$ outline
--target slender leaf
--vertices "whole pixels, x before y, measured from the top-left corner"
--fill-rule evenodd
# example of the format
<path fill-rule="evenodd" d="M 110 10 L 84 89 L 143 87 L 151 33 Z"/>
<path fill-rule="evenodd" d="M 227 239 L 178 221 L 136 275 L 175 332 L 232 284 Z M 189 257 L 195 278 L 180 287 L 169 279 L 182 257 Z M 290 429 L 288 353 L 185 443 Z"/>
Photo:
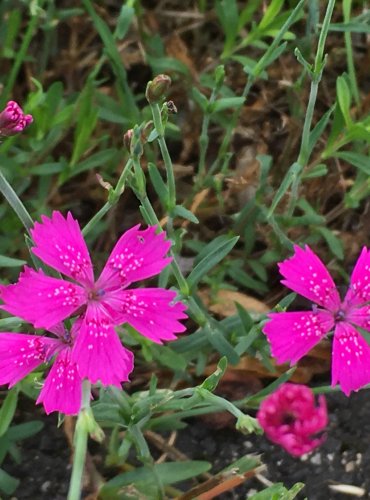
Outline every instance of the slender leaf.
<path fill-rule="evenodd" d="M 198 263 L 189 275 L 187 280 L 190 288 L 194 288 L 201 279 L 216 265 L 228 254 L 235 245 L 239 238 L 240 237 L 231 237 L 224 235 L 216 239 L 217 241 L 217 246 L 215 245 L 215 241 L 207 245 L 205 249 L 203 249 L 202 254 L 206 254 L 202 260 Z"/>

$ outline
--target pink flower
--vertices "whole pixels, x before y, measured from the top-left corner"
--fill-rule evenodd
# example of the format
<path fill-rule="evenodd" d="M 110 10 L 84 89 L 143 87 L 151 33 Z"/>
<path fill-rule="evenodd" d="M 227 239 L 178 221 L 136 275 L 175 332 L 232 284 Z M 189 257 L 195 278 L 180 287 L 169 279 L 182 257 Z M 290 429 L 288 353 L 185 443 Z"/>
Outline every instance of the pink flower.
<path fill-rule="evenodd" d="M 324 429 L 328 423 L 328 418 L 326 404 L 324 396 L 319 396 L 319 406 L 315 406 L 314 396 L 311 390 L 306 386 L 295 384 L 287 383 L 282 385 L 273 393 L 266 398 L 261 404 L 257 416 L 258 422 L 264 430 L 268 438 L 273 442 L 280 445 L 293 456 L 300 456 L 311 451 L 324 442 L 325 436 L 315 437 L 315 435 Z"/>
<path fill-rule="evenodd" d="M 3 137 L 15 135 L 20 132 L 25 128 L 32 123 L 33 119 L 32 115 L 25 115 L 23 111 L 19 105 L 14 101 L 9 101 L 6 106 L 4 110 L 0 112 L 0 136 L 4 136 Z"/>
<path fill-rule="evenodd" d="M 157 343 L 177 338 L 174 334 L 186 330 L 179 320 L 188 317 L 184 314 L 185 306 L 180 302 L 174 303 L 176 292 L 159 288 L 129 288 L 132 283 L 158 274 L 172 259 L 165 257 L 171 243 L 165 240 L 164 233 L 156 234 L 156 227 L 150 227 L 142 231 L 136 226 L 124 233 L 114 247 L 98 280 L 94 281 L 93 268 L 87 247 L 77 222 L 69 212 L 66 218 L 59 212 L 53 212 L 52 217 L 42 216 L 42 223 L 36 223 L 31 233 L 36 246 L 32 249 L 34 254 L 50 266 L 73 280 L 69 281 L 45 275 L 42 270 L 35 271 L 27 266 L 15 285 L 3 287 L 1 296 L 5 304 L 4 309 L 32 323 L 38 328 L 48 328 L 72 315 L 83 314 L 79 322 L 79 330 L 72 353 L 72 360 L 77 363 L 80 376 L 94 383 L 100 380 L 103 385 L 120 385 L 132 368 L 132 354 L 123 347 L 113 326 L 128 323 L 142 334 Z"/>
<path fill-rule="evenodd" d="M 353 390 L 357 390 L 370 382 L 370 347 L 358 331 L 358 327 L 370 330 L 370 252 L 364 247 L 361 253 L 351 276 L 349 288 L 342 303 L 334 283 L 326 267 L 308 246 L 303 249 L 295 245 L 295 253 L 292 258 L 286 260 L 279 264 L 280 271 L 285 279 L 281 282 L 289 288 L 316 303 L 310 311 L 272 313 L 268 315 L 270 319 L 263 328 L 271 345 L 272 354 L 280 364 L 289 361 L 294 364 L 301 358 L 329 332 L 334 329 L 334 337 L 332 357 L 332 386 L 339 382 L 342 391 L 347 395 Z"/>
<path fill-rule="evenodd" d="M 52 367 L 45 381 L 36 403 L 43 403 L 46 413 L 57 411 L 67 414 L 78 414 L 81 403 L 81 388 L 82 380 L 78 373 L 76 365 L 71 359 L 71 351 L 75 335 L 69 333 L 61 324 L 51 329 L 57 338 L 17 333 L 0 333 L 0 385 L 6 384 L 10 387 L 14 385 L 40 365 L 49 362 L 51 358 L 55 357 Z"/>

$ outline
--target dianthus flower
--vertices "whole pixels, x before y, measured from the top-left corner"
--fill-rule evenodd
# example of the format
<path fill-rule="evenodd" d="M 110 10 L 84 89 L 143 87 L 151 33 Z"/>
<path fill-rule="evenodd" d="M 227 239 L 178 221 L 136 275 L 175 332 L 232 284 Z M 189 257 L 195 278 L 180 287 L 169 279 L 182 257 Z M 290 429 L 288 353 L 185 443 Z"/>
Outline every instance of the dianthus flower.
<path fill-rule="evenodd" d="M 286 260 L 279 264 L 279 269 L 285 280 L 281 280 L 284 285 L 315 303 L 311 311 L 287 312 L 272 313 L 268 315 L 270 319 L 263 328 L 271 346 L 272 354 L 280 364 L 289 361 L 294 364 L 301 358 L 329 332 L 334 329 L 334 337 L 332 353 L 332 386 L 339 382 L 342 391 L 347 395 L 353 390 L 357 390 L 370 382 L 370 347 L 358 331 L 358 327 L 370 331 L 370 325 L 370 252 L 364 247 L 358 259 L 351 276 L 349 288 L 342 303 L 334 283 L 326 267 L 310 248 L 306 245 L 304 249 L 294 246 L 295 253 L 292 258 Z"/>
<path fill-rule="evenodd" d="M 45 263 L 75 281 L 73 282 L 48 276 L 41 270 L 35 271 L 27 266 L 16 284 L 3 287 L 1 294 L 4 309 L 32 323 L 35 327 L 47 329 L 72 315 L 81 315 L 79 332 L 76 338 L 71 359 L 77 363 L 80 376 L 94 383 L 100 380 L 103 385 L 120 385 L 132 368 L 131 355 L 122 345 L 114 327 L 123 323 L 128 323 L 146 337 L 157 343 L 177 338 L 174 334 L 186 330 L 179 320 L 188 317 L 184 314 L 185 306 L 180 302 L 173 302 L 176 297 L 176 292 L 160 288 L 128 288 L 132 283 L 158 274 L 172 259 L 165 257 L 171 244 L 162 233 L 156 234 L 156 226 L 141 231 L 137 225 L 124 233 L 113 249 L 98 280 L 94 281 L 93 268 L 87 247 L 77 221 L 68 213 L 66 219 L 60 212 L 54 211 L 51 218 L 42 215 L 42 223 L 36 223 L 31 233 L 36 246 L 31 250 Z"/>
<path fill-rule="evenodd" d="M 9 101 L 3 111 L 0 112 L 0 136 L 5 137 L 15 135 L 20 132 L 30 124 L 32 123 L 33 119 L 32 115 L 29 114 L 25 115 L 23 111 L 19 105 L 14 101 Z"/>
<path fill-rule="evenodd" d="M 7 384 L 11 387 L 43 363 L 47 363 L 55 356 L 53 364 L 40 393 L 36 403 L 43 403 L 46 413 L 57 411 L 67 414 L 78 414 L 81 403 L 81 387 L 82 381 L 75 364 L 71 358 L 72 347 L 76 332 L 74 327 L 70 333 L 61 324 L 49 329 L 58 338 L 18 333 L 0 333 L 0 385 Z"/>
<path fill-rule="evenodd" d="M 287 383 L 280 386 L 275 392 L 270 395 L 261 403 L 260 408 L 257 414 L 257 419 L 264 431 L 267 437 L 273 442 L 280 445 L 293 456 L 300 456 L 311 451 L 322 443 L 325 437 L 314 437 L 328 425 L 328 418 L 326 404 L 324 396 L 319 396 L 319 406 L 315 406 L 315 402 L 313 393 L 307 386 L 296 384 Z"/>

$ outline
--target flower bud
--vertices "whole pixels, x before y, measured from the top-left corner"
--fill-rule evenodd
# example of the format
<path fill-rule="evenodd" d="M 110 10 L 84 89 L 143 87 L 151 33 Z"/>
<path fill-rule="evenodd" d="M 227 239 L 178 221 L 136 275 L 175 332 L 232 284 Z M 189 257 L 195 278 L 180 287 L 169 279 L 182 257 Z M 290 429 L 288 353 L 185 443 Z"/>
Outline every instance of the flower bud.
<path fill-rule="evenodd" d="M 15 135 L 20 132 L 32 123 L 33 119 L 32 115 L 25 115 L 21 107 L 14 101 L 9 101 L 3 111 L 0 112 L 0 136 L 5 137 L 11 136 Z"/>
<path fill-rule="evenodd" d="M 133 129 L 129 129 L 123 136 L 123 143 L 128 152 L 131 152 L 131 143 L 133 136 Z"/>
<path fill-rule="evenodd" d="M 146 98 L 150 104 L 155 104 L 161 101 L 161 100 L 167 93 L 171 84 L 171 79 L 168 75 L 162 74 L 155 77 L 152 81 L 148 82 L 146 90 Z"/>

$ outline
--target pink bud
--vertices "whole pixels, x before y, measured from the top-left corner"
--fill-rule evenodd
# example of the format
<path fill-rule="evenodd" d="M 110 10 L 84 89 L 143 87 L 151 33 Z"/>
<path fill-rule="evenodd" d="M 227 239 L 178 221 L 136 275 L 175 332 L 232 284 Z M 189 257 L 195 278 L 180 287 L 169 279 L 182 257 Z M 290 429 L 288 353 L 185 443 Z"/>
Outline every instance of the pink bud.
<path fill-rule="evenodd" d="M 293 456 L 300 456 L 311 451 L 318 446 L 321 445 L 325 438 L 323 435 L 317 435 L 328 425 L 328 419 L 326 403 L 324 396 L 319 396 L 319 405 L 316 407 L 314 396 L 312 390 L 307 386 L 296 384 L 287 383 L 280 386 L 275 392 L 270 395 L 263 401 L 257 414 L 257 419 L 259 423 L 264 430 L 267 437 L 273 442 L 280 445 Z"/>
<path fill-rule="evenodd" d="M 6 137 L 10 136 L 15 135 L 20 132 L 30 124 L 32 123 L 33 119 L 32 114 L 25 115 L 21 107 L 14 101 L 9 101 L 3 111 L 0 112 L 0 137 Z"/>

